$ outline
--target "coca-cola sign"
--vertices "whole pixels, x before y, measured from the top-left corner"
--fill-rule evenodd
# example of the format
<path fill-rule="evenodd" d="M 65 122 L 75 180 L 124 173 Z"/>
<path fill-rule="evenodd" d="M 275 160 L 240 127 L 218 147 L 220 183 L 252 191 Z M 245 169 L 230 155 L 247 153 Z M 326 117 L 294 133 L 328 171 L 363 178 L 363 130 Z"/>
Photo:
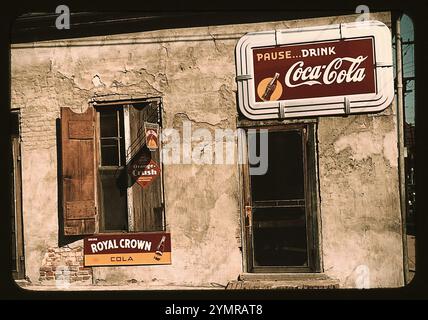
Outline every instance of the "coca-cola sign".
<path fill-rule="evenodd" d="M 363 39 L 343 40 L 300 45 L 290 45 L 267 48 L 258 48 L 253 50 L 254 76 L 254 82 L 256 93 L 256 101 L 287 100 L 301 98 L 309 98 L 338 95 L 344 95 L 360 93 L 375 93 L 375 75 L 373 63 L 373 52 L 372 37 Z M 277 83 L 272 84 L 275 88 L 269 96 L 263 99 L 263 94 L 268 90 L 267 86 L 276 73 L 278 73 Z"/>
<path fill-rule="evenodd" d="M 384 109 L 391 103 L 393 95 L 392 60 L 390 33 L 388 27 L 378 21 L 344 24 L 313 28 L 305 28 L 247 34 L 237 44 L 237 72 L 239 107 L 248 118 L 255 119 L 282 118 L 319 115 L 346 114 L 362 112 L 376 112 Z"/>

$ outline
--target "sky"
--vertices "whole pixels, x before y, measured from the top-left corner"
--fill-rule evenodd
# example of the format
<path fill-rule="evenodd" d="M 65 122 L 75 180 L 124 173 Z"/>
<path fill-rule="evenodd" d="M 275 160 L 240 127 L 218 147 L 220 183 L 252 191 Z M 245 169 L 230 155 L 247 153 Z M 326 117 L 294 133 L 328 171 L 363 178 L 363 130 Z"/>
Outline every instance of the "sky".
<path fill-rule="evenodd" d="M 403 15 L 401 19 L 401 34 L 403 45 L 402 44 L 403 64 L 403 77 L 411 77 L 415 76 L 414 51 L 414 44 L 406 44 L 406 42 L 414 40 L 413 26 L 413 22 L 407 15 Z M 410 92 L 405 94 L 405 114 L 406 122 L 414 124 L 415 120 L 415 115 L 414 111 L 415 99 L 414 101 L 415 93 L 415 82 L 413 79 L 412 81 L 408 81 L 407 85 L 406 90 L 413 90 Z"/>

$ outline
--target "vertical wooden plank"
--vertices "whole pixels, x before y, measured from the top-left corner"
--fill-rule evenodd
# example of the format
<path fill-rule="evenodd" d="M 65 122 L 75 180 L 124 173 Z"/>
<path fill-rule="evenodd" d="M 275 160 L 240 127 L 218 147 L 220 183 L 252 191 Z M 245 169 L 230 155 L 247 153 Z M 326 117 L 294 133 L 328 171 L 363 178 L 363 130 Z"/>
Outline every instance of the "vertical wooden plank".
<path fill-rule="evenodd" d="M 24 253 L 23 228 L 22 230 L 22 202 L 21 183 L 22 179 L 21 174 L 20 146 L 19 136 L 13 136 L 12 139 L 13 172 L 13 205 L 15 224 L 14 223 L 15 228 L 14 233 L 15 239 L 15 246 L 16 250 L 15 254 L 16 264 L 16 279 L 23 279 L 25 276 Z"/>
<path fill-rule="evenodd" d="M 131 131 L 130 127 L 131 123 L 130 118 L 130 111 L 131 105 L 128 104 L 123 106 L 124 128 L 125 151 L 125 155 L 126 159 L 125 160 L 127 164 L 131 162 L 132 156 L 130 150 L 132 141 L 131 138 Z M 134 220 L 134 209 L 133 190 L 128 183 L 127 192 L 128 226 L 128 231 L 131 232 L 135 231 Z M 128 176 L 128 182 L 130 179 Z"/>
<path fill-rule="evenodd" d="M 318 217 L 318 196 L 317 173 L 316 133 L 315 126 L 317 124 L 308 124 L 307 127 L 306 153 L 307 161 L 307 184 L 306 197 L 308 213 L 308 222 L 307 231 L 310 241 L 308 245 L 311 255 L 311 267 L 314 272 L 321 272 L 321 267 L 319 249 Z"/>
<path fill-rule="evenodd" d="M 252 218 L 253 207 L 251 191 L 251 183 L 250 168 L 248 156 L 249 149 L 248 140 L 248 129 L 239 129 L 242 130 L 240 136 L 241 140 L 242 164 L 240 164 L 241 171 L 242 187 L 242 215 L 243 233 L 245 245 L 245 250 L 242 251 L 245 255 L 246 263 L 245 262 L 247 272 L 254 272 L 254 256 L 252 240 L 253 235 Z M 247 214 L 247 206 L 251 214 L 249 217 Z"/>
<path fill-rule="evenodd" d="M 132 151 L 132 155 L 136 153 L 135 151 L 141 149 L 141 143 L 140 141 L 143 128 L 143 124 L 141 115 L 139 110 L 136 109 L 133 105 L 129 105 L 130 136 L 131 145 Z M 144 231 L 143 218 L 144 218 L 143 211 L 143 205 L 142 198 L 143 190 L 138 184 L 134 183 L 135 184 L 131 187 L 132 191 L 133 204 L 134 224 L 134 231 Z"/>

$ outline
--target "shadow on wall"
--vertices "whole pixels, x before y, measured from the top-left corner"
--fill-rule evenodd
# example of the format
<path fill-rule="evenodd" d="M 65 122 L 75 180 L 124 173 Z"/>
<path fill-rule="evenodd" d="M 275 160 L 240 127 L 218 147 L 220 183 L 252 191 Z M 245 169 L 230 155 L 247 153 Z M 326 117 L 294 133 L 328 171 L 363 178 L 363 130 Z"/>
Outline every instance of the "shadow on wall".
<path fill-rule="evenodd" d="M 84 236 L 64 236 L 64 217 L 63 204 L 62 206 L 63 200 L 63 194 L 62 171 L 62 151 L 61 153 L 62 145 L 61 129 L 60 122 L 60 118 L 56 118 L 56 131 L 57 151 L 56 149 L 57 155 L 57 183 L 58 197 L 57 201 L 58 205 L 58 247 L 61 247 L 67 245 L 76 241 L 84 238 Z"/>

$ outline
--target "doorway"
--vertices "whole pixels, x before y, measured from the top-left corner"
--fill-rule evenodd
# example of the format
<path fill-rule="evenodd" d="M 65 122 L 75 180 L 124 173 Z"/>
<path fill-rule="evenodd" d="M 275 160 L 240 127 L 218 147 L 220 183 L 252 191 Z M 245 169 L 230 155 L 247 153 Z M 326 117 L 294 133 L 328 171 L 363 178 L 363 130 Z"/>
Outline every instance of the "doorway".
<path fill-rule="evenodd" d="M 267 154 L 267 171 L 263 174 L 253 174 L 251 161 L 244 165 L 244 193 L 248 193 L 244 197 L 246 251 L 248 272 L 320 272 L 320 266 L 318 244 L 317 212 L 318 202 L 315 135 L 315 124 L 301 124 L 278 127 L 262 128 L 267 130 L 267 140 L 260 139 L 260 128 L 246 128 L 246 138 L 257 143 L 247 143 L 247 154 L 256 154 L 260 156 L 261 143 L 268 143 Z"/>
<path fill-rule="evenodd" d="M 13 110 L 10 114 L 11 137 L 12 157 L 12 164 L 11 179 L 12 183 L 11 194 L 12 212 L 11 210 L 12 232 L 12 275 L 15 280 L 20 280 L 25 278 L 24 248 L 22 218 L 22 204 L 21 181 L 21 164 L 19 120 L 19 112 Z"/>

